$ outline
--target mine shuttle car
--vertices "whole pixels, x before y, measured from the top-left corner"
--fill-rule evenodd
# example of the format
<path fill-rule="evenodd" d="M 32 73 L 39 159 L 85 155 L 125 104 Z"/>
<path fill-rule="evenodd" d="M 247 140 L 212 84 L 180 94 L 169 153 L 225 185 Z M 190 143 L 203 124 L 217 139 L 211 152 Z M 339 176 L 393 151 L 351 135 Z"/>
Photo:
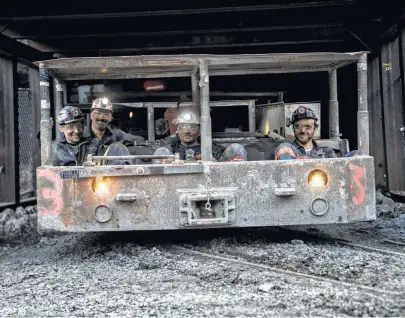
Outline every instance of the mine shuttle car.
<path fill-rule="evenodd" d="M 375 202 L 374 158 L 369 155 L 369 128 L 367 98 L 367 52 L 351 53 L 316 53 L 237 55 L 191 55 L 66 58 L 37 62 L 40 72 L 41 106 L 41 165 L 37 170 L 38 227 L 40 231 L 80 232 L 103 231 L 165 230 L 223 227 L 243 227 L 345 223 L 372 220 L 376 219 Z M 55 167 L 51 165 L 52 127 L 50 121 L 50 80 L 54 80 L 55 111 L 64 106 L 62 96 L 66 81 L 147 78 L 165 78 L 170 77 L 189 77 L 192 84 L 192 106 L 198 108 L 201 124 L 201 161 L 180 161 L 174 156 L 167 156 L 165 164 L 146 163 L 122 166 L 102 166 L 93 164 L 101 158 L 89 157 L 83 166 Z M 266 157 L 262 160 L 231 162 L 214 162 L 211 153 L 213 135 L 211 129 L 209 76 L 229 76 L 238 75 L 296 73 L 301 72 L 328 72 L 330 92 L 329 113 L 329 139 L 320 139 L 317 143 L 330 146 L 340 154 L 338 158 L 287 160 L 272 160 Z M 358 93 L 357 131 L 359 156 L 348 158 L 343 157 L 348 150 L 347 140 L 339 138 L 339 110 L 337 98 L 337 69 L 352 63 L 357 63 Z M 256 122 L 257 107 L 252 103 L 249 107 L 249 132 L 244 132 L 242 137 L 248 137 L 249 143 L 264 142 L 263 133 Z M 148 133 L 149 139 L 154 139 L 153 107 L 149 107 Z M 150 160 L 154 156 L 148 155 L 132 155 L 130 159 Z M 225 142 L 232 138 L 218 138 Z"/>

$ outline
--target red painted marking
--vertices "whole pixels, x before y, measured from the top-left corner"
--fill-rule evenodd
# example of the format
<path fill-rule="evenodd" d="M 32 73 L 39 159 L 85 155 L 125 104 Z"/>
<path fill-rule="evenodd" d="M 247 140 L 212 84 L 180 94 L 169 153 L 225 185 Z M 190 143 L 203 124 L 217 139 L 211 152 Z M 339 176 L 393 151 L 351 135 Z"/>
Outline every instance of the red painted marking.
<path fill-rule="evenodd" d="M 62 197 L 63 183 L 59 176 L 54 172 L 50 170 L 44 170 L 40 169 L 37 173 L 38 178 L 42 178 L 46 180 L 52 184 L 53 188 L 44 187 L 39 189 L 39 193 L 42 198 L 51 202 L 49 209 L 42 206 L 40 206 L 38 210 L 39 214 L 45 214 L 55 216 L 61 212 L 63 208 L 63 199 Z"/>
<path fill-rule="evenodd" d="M 361 181 L 360 179 L 364 176 L 364 170 L 362 167 L 349 163 L 349 169 L 353 171 L 353 175 L 352 180 L 350 186 L 350 191 L 352 192 L 356 191 L 355 192 L 352 198 L 353 203 L 357 205 L 364 203 L 365 197 L 365 190 L 364 185 Z"/>

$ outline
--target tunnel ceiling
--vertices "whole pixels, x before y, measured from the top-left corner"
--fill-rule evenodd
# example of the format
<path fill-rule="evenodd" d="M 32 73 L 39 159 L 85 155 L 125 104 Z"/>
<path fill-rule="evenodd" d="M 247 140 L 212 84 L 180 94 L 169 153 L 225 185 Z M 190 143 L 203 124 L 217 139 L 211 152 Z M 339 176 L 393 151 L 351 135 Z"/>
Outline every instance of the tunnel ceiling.
<path fill-rule="evenodd" d="M 328 51 L 375 51 L 380 45 L 382 38 L 390 32 L 390 27 L 404 18 L 405 1 L 401 0 L 374 1 L 364 0 L 304 1 L 249 1 L 223 0 L 199 2 L 195 1 L 182 2 L 178 1 L 137 1 L 117 0 L 113 1 L 73 0 L 46 5 L 39 1 L 33 2 L 8 1 L 0 11 L 0 29 L 1 35 L 0 48 L 9 47 L 19 47 L 21 41 L 40 49 L 31 59 L 49 59 L 56 53 L 69 57 L 78 56 L 97 56 L 118 55 L 208 53 L 215 54 L 228 53 L 254 53 Z"/>

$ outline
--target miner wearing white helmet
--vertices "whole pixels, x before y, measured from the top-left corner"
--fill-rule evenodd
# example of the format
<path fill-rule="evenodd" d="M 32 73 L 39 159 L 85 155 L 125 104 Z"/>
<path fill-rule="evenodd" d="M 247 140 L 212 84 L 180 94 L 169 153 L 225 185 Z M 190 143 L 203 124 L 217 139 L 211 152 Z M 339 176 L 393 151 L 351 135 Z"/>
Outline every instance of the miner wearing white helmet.
<path fill-rule="evenodd" d="M 105 98 L 98 98 L 92 102 L 90 118 L 91 118 L 91 127 L 86 127 L 84 131 L 84 136 L 87 138 L 97 138 L 100 140 L 101 144 L 107 147 L 115 142 L 122 141 L 127 142 L 131 144 L 135 141 L 142 141 L 145 139 L 140 136 L 135 136 L 131 134 L 126 133 L 119 129 L 112 129 L 109 125 L 113 118 L 113 105 L 108 99 L 104 97 Z"/>
<path fill-rule="evenodd" d="M 200 129 L 200 123 L 199 118 L 196 113 L 188 109 L 184 109 L 179 115 L 173 122 L 173 123 L 177 125 L 177 131 L 175 135 L 167 138 L 162 141 L 163 147 L 158 148 L 155 152 L 155 155 L 171 155 L 177 153 L 179 153 L 181 160 L 201 160 Z M 243 146 L 235 143 L 226 148 L 220 145 L 213 143 L 212 146 L 212 155 L 214 159 L 218 161 L 247 161 L 247 154 Z M 158 160 L 155 162 L 162 162 Z"/>

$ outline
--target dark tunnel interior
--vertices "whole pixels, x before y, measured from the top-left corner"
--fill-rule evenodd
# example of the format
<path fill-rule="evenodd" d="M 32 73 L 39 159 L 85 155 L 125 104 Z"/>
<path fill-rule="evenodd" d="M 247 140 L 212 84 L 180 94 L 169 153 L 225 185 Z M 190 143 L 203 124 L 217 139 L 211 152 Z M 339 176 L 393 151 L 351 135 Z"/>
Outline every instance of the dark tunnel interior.
<path fill-rule="evenodd" d="M 216 76 L 210 77 L 210 91 L 235 92 L 273 92 L 280 91 L 284 92 L 284 102 L 321 102 L 321 138 L 328 139 L 328 120 L 329 116 L 328 107 L 329 98 L 328 77 L 327 72 L 308 73 L 273 74 L 261 75 Z M 357 80 L 356 63 L 338 70 L 338 90 L 340 131 L 343 138 L 348 139 L 351 150 L 357 148 Z M 211 112 L 213 132 L 223 132 L 225 128 L 235 128 L 242 126 L 242 131 L 248 131 L 248 107 L 238 107 L 212 107 Z M 145 108 L 132 109 L 128 108 L 120 108 L 114 112 L 114 124 L 127 131 L 132 128 L 147 130 L 147 112 Z M 94 84 L 121 84 L 123 91 L 144 92 L 143 85 L 146 79 L 137 79 L 135 80 L 92 82 L 69 82 L 68 89 L 75 85 Z M 163 80 L 166 84 L 165 92 L 172 92 L 191 91 L 191 82 L 189 78 L 168 78 Z M 120 102 L 170 102 L 191 101 L 191 96 L 184 100 L 179 97 L 162 97 L 145 97 L 134 99 L 120 99 Z M 211 101 L 224 100 L 256 99 L 256 105 L 277 101 L 277 97 L 225 97 L 211 96 Z M 164 116 L 165 108 L 155 108 L 155 120 Z M 132 117 L 128 116 L 132 110 Z"/>

